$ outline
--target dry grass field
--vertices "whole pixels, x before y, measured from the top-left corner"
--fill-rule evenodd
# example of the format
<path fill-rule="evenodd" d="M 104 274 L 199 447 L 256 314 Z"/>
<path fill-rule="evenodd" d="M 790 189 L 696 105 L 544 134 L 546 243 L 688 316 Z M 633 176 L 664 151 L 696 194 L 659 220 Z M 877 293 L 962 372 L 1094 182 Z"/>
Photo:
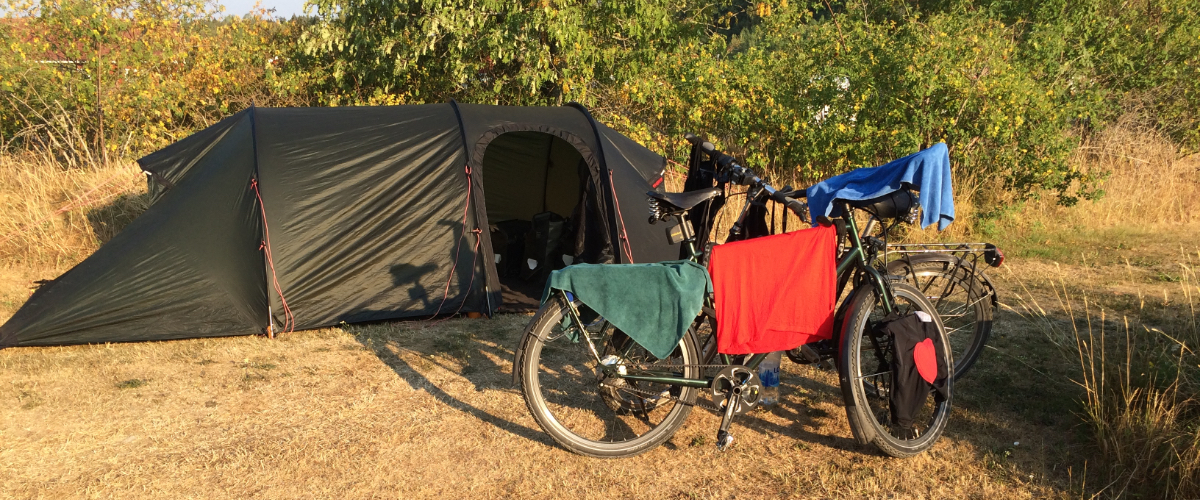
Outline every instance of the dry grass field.
<path fill-rule="evenodd" d="M 944 438 L 928 453 L 901 461 L 852 442 L 834 373 L 785 362 L 781 404 L 734 421 L 735 445 L 723 454 L 713 445 L 719 417 L 699 408 L 669 443 L 634 459 L 598 460 L 574 455 L 554 444 L 535 424 L 511 379 L 513 349 L 529 316 L 503 315 L 491 320 L 403 321 L 296 332 L 273 339 L 251 337 L 0 350 L 0 498 L 119 497 L 222 498 L 317 498 L 430 497 L 464 493 L 478 497 L 591 498 L 1023 498 L 1119 496 L 1137 482 L 1116 472 L 1087 417 L 1088 383 L 1070 338 L 1075 332 L 1120 331 L 1121 317 L 1168 332 L 1195 331 L 1197 240 L 1196 162 L 1161 152 L 1163 145 L 1133 137 L 1101 143 L 1080 165 L 1112 171 L 1104 200 L 1067 209 L 1032 202 L 1001 218 L 993 227 L 948 236 L 991 239 L 1008 249 L 1008 264 L 992 273 L 1006 308 L 999 316 L 990 347 L 968 377 L 956 384 L 954 415 Z M 27 297 L 33 280 L 52 278 L 88 254 L 140 204 L 137 169 L 122 166 L 67 172 L 25 158 L 1 157 L 0 161 L 0 321 L 9 316 Z M 1131 186 L 1166 181 L 1151 197 Z"/>
<path fill-rule="evenodd" d="M 734 448 L 722 454 L 712 444 L 719 418 L 699 410 L 667 445 L 632 459 L 603 461 L 576 456 L 556 446 L 536 426 L 511 382 L 511 354 L 526 317 L 511 315 L 490 321 L 452 320 L 430 329 L 419 323 L 396 323 L 301 332 L 275 340 L 255 337 L 121 345 L 6 350 L 0 354 L 5 406 L 0 412 L 0 468 L 5 494 L 15 497 L 350 497 L 433 497 L 465 491 L 488 497 L 630 498 L 767 496 L 948 498 L 1047 497 L 1070 491 L 1069 467 L 1077 460 L 1071 438 L 1069 409 L 1022 404 L 1027 377 L 1005 375 L 1003 370 L 961 385 L 960 409 L 946 437 L 931 453 L 908 460 L 893 460 L 852 443 L 832 374 L 789 364 L 784 382 L 784 402 L 773 410 L 754 414 L 736 422 Z M 999 397 L 987 386 L 999 378 L 1005 382 Z"/>

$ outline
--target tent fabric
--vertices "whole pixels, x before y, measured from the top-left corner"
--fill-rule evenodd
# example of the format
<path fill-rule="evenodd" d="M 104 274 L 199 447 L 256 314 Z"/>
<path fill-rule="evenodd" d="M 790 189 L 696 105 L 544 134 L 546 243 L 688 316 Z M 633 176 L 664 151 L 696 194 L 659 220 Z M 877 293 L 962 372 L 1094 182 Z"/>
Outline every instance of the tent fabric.
<path fill-rule="evenodd" d="M 283 296 L 299 330 L 354 322 L 476 311 L 491 315 L 500 304 L 501 292 L 490 242 L 486 170 L 486 166 L 509 164 L 517 177 L 522 163 L 542 174 L 540 195 L 558 210 L 578 196 L 592 228 L 587 245 L 614 248 L 592 253 L 614 263 L 673 260 L 680 251 L 643 217 L 646 193 L 661 176 L 665 159 L 593 120 L 583 107 L 511 107 L 452 103 L 385 107 L 302 108 L 249 108 L 138 161 L 148 177 L 150 208 L 92 256 L 38 291 L 0 329 L 0 346 L 72 344 L 254 334 L 285 324 Z M 542 157 L 529 156 L 529 145 L 543 146 Z M 527 148 L 505 152 L 505 142 Z M 574 170 L 562 171 L 561 164 L 574 160 Z M 264 250 L 269 236 L 271 261 Z"/>
<path fill-rule="evenodd" d="M 253 172 L 253 145 L 249 115 L 243 113 L 231 128 L 228 138 L 209 148 L 205 157 L 193 166 L 191 174 L 176 180 L 175 187 L 162 194 L 157 203 L 82 263 L 39 290 L 0 329 L 0 345 L 43 345 L 185 338 L 260 332 L 267 323 L 266 278 L 259 246 L 261 225 L 250 184 Z"/>
<path fill-rule="evenodd" d="M 151 179 L 148 183 L 148 191 L 151 204 L 157 202 L 166 191 L 171 188 L 193 167 L 204 160 L 213 149 L 228 133 L 245 120 L 247 112 L 243 111 L 224 119 L 217 123 L 163 149 L 139 160 L 139 164 Z M 244 134 L 246 130 L 240 130 Z"/>

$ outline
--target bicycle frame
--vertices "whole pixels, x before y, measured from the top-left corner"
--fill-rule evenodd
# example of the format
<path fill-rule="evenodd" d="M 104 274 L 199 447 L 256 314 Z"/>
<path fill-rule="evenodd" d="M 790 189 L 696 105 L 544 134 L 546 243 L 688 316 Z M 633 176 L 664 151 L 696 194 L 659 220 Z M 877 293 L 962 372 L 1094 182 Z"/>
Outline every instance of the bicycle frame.
<path fill-rule="evenodd" d="M 670 384 L 684 387 L 705 388 L 712 386 L 713 377 L 706 377 L 698 379 L 686 378 L 673 373 L 646 371 L 640 374 L 621 373 L 622 369 L 604 364 L 599 350 L 586 333 L 586 329 L 577 309 L 564 291 L 556 290 L 560 298 L 567 305 L 572 327 L 578 330 L 588 346 L 589 351 L 606 376 L 636 381 Z M 865 273 L 881 297 L 885 311 L 890 314 L 893 310 L 886 279 L 870 263 L 869 257 L 874 257 L 874 251 L 864 250 L 853 216 L 849 210 L 844 210 L 852 246 L 841 258 L 836 267 L 836 274 L 841 276 L 852 268 Z M 744 365 L 753 370 L 764 360 L 768 353 L 752 354 Z M 720 353 L 720 364 L 729 365 L 733 363 L 732 355 Z M 692 252 L 694 261 L 696 253 L 693 245 Z"/>

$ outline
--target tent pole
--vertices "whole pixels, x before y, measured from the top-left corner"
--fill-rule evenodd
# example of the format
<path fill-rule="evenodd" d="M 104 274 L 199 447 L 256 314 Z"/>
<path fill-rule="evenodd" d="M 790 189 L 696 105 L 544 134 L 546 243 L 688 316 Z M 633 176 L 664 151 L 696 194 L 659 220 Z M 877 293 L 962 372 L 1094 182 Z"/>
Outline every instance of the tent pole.
<path fill-rule="evenodd" d="M 542 212 L 547 212 L 547 203 L 548 183 L 549 171 L 552 165 L 552 156 L 555 136 L 548 134 L 543 134 L 548 136 L 549 138 L 543 172 L 543 180 L 542 191 L 543 195 L 542 200 Z"/>
<path fill-rule="evenodd" d="M 472 161 L 464 124 L 458 104 L 454 99 L 450 99 L 448 103 L 454 111 L 459 128 L 460 136 L 462 142 L 464 155 L 467 159 L 466 163 L 469 167 Z M 494 310 L 490 298 L 489 272 L 487 272 L 488 266 L 487 262 L 483 262 L 483 267 L 485 300 L 487 307 L 487 313 L 489 318 L 493 316 Z M 476 204 L 475 230 L 479 230 L 478 204 Z M 476 255 L 483 249 L 480 241 L 474 246 Z M 467 181 L 469 183 L 474 182 L 474 175 L 473 170 Z M 474 235 L 481 240 L 484 236 L 481 230 Z M 478 270 L 473 267 L 470 272 L 474 273 Z M 467 200 L 470 203 L 474 200 Z M 458 256 L 454 255 L 457 261 Z"/>
<path fill-rule="evenodd" d="M 269 278 L 266 275 L 268 267 L 265 244 L 265 236 L 263 236 L 263 253 L 264 287 L 268 309 L 266 331 L 268 338 L 274 339 L 274 334 L 273 309 L 270 303 L 271 297 L 270 293 L 271 285 Z M 251 127 L 251 135 L 254 160 L 254 175 L 252 181 L 255 185 L 260 178 L 259 163 L 259 158 L 257 144 L 257 136 L 255 114 L 256 116 L 256 105 L 252 102 L 250 107 L 249 116 Z M 266 220 L 265 215 L 263 216 L 264 226 Z M 258 209 L 262 210 L 261 205 Z"/>
<path fill-rule="evenodd" d="M 619 207 L 616 193 L 611 181 L 612 172 L 607 165 L 603 148 L 603 140 L 596 121 L 586 107 L 580 103 L 572 101 L 566 105 L 575 108 L 583 114 L 592 128 L 595 136 L 598 158 L 601 168 L 610 174 L 609 179 L 604 179 L 601 174 L 600 184 L 607 182 L 612 198 L 612 204 L 616 208 L 617 232 L 614 239 L 618 246 L 615 253 L 619 263 L 622 247 L 627 253 L 628 263 L 633 263 L 631 250 L 626 233 L 623 217 L 619 215 Z"/>

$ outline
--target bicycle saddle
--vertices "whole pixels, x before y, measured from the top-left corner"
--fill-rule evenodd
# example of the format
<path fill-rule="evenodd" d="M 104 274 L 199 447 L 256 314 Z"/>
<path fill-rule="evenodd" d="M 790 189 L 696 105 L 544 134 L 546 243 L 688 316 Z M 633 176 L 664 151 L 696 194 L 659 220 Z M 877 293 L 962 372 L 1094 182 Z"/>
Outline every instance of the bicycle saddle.
<path fill-rule="evenodd" d="M 722 193 L 722 189 L 716 187 L 680 193 L 660 193 L 655 191 L 651 191 L 646 194 L 650 197 L 682 210 L 687 210 Z"/>
<path fill-rule="evenodd" d="M 845 201 L 851 207 L 864 210 L 881 219 L 905 218 L 919 205 L 916 197 L 908 187 L 904 187 L 899 190 L 874 198 L 866 200 Z"/>

